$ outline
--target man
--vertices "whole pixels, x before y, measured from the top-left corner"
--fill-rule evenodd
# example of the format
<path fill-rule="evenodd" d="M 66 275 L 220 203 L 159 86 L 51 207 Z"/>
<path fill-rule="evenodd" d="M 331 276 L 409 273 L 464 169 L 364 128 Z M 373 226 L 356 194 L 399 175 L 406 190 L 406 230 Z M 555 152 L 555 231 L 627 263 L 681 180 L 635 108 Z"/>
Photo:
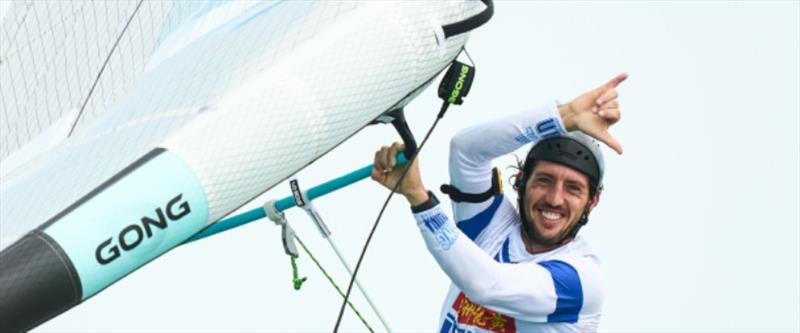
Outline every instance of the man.
<path fill-rule="evenodd" d="M 597 331 L 604 296 L 598 259 L 585 240 L 576 234 L 587 221 L 590 211 L 598 204 L 602 188 L 603 160 L 597 143 L 588 136 L 599 140 L 621 154 L 621 145 L 607 132 L 620 118 L 616 87 L 628 77 L 622 73 L 600 87 L 583 94 L 563 105 L 552 104 L 507 118 L 469 128 L 456 135 L 451 141 L 450 164 L 451 185 L 444 190 L 451 195 L 456 223 L 452 222 L 438 204 L 438 200 L 421 182 L 417 162 L 413 163 L 398 189 L 408 200 L 428 248 L 452 283 L 441 312 L 440 332 L 582 332 Z M 499 178 L 493 173 L 491 163 L 494 158 L 512 152 L 528 142 L 535 142 L 515 178 L 514 187 L 518 194 L 517 208 L 502 193 Z M 376 152 L 372 178 L 387 188 L 393 188 L 406 166 L 396 168 L 395 156 L 404 146 L 397 143 Z"/>

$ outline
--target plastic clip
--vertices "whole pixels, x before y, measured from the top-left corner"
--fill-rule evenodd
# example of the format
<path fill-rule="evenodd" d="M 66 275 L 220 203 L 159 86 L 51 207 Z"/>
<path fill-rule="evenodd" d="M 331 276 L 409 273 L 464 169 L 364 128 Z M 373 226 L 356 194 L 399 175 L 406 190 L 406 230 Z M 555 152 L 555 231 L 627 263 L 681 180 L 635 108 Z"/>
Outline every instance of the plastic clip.
<path fill-rule="evenodd" d="M 281 226 L 282 230 L 282 241 L 285 253 L 294 258 L 300 257 L 294 240 L 295 238 L 295 232 L 288 223 L 283 212 L 278 211 L 275 204 L 277 200 L 272 200 L 264 203 L 264 210 L 268 218 L 277 225 Z"/>
<path fill-rule="evenodd" d="M 328 238 L 331 233 L 316 209 L 307 195 L 307 192 L 301 190 L 297 179 L 290 179 L 290 185 L 297 207 L 302 208 L 311 218 L 314 222 L 323 237 L 324 238 Z"/>

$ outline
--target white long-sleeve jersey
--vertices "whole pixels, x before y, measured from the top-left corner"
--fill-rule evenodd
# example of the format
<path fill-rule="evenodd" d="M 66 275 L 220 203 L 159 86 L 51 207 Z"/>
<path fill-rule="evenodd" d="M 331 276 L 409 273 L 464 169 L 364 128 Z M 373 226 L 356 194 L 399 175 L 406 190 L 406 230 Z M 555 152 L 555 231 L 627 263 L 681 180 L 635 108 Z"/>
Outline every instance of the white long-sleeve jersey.
<path fill-rule="evenodd" d="M 534 255 L 527 251 L 521 235 L 521 224 L 518 211 L 514 204 L 501 193 L 481 203 L 453 202 L 456 225 L 438 205 L 414 215 L 429 250 L 452 282 L 441 312 L 440 332 L 595 332 L 600 320 L 603 297 L 603 287 L 598 259 L 585 240 L 579 237 L 556 249 Z M 555 103 L 537 109 L 493 122 L 472 127 L 460 132 L 451 140 L 450 165 L 451 184 L 466 193 L 483 193 L 492 186 L 492 160 L 515 150 L 525 144 L 565 132 Z"/>

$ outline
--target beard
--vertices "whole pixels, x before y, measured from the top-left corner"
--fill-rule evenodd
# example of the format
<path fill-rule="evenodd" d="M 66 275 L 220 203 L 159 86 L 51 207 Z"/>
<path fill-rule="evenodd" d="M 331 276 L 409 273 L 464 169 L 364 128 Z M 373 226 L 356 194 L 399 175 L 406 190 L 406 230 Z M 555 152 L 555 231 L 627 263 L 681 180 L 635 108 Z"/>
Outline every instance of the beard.
<path fill-rule="evenodd" d="M 577 221 L 570 221 L 567 226 L 555 236 L 551 237 L 544 236 L 536 227 L 532 218 L 528 216 L 528 211 L 521 197 L 524 197 L 524 192 L 518 196 L 518 210 L 521 221 L 523 231 L 527 237 L 528 240 L 535 244 L 546 247 L 551 247 L 559 245 L 569 238 L 576 236 L 577 232 L 587 219 L 590 208 L 588 204 L 584 209 Z"/>
<path fill-rule="evenodd" d="M 528 216 L 527 211 L 524 213 L 522 221 L 523 230 L 527 235 L 528 239 L 534 243 L 539 245 L 548 247 L 558 245 L 566 239 L 569 231 L 573 229 L 575 223 L 570 223 L 570 226 L 559 232 L 559 234 L 553 237 L 546 237 L 537 229 L 532 219 Z"/>

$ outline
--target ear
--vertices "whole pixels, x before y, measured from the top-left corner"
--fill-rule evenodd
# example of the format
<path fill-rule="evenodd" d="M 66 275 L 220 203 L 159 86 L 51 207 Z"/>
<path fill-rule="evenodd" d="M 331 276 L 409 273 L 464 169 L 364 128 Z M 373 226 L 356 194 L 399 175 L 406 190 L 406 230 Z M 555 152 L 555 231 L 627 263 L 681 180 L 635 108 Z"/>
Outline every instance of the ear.
<path fill-rule="evenodd" d="M 600 190 L 598 190 L 592 198 L 590 198 L 589 204 L 589 208 L 592 209 L 599 203 L 601 194 L 603 192 Z"/>
<path fill-rule="evenodd" d="M 522 183 L 524 176 L 523 178 L 523 173 L 524 172 L 520 171 L 514 176 L 513 186 L 514 188 L 517 192 L 525 186 L 526 185 Z"/>

